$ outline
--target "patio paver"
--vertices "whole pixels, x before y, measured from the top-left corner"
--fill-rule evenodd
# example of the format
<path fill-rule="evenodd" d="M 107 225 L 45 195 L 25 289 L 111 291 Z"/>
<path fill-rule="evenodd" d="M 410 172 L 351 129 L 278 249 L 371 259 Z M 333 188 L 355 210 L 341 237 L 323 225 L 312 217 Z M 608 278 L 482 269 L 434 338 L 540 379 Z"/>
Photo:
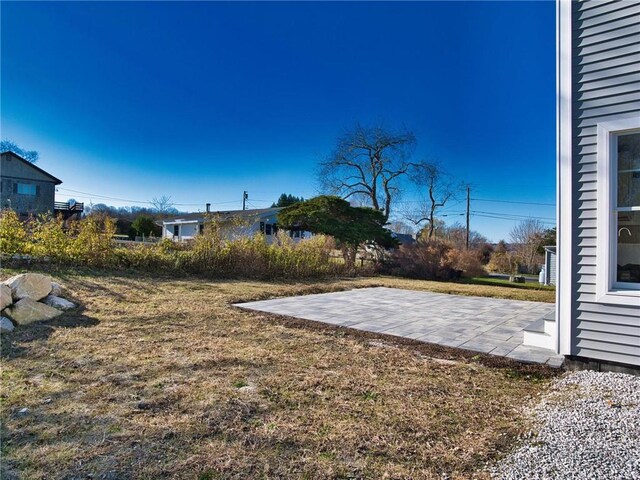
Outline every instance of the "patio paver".
<path fill-rule="evenodd" d="M 237 307 L 321 322 L 356 329 L 404 337 L 426 342 L 508 357 L 522 362 L 547 364 L 554 367 L 561 366 L 562 358 L 550 350 L 523 345 L 523 328 L 553 310 L 554 306 L 546 303 L 479 297 L 462 296 L 380 287 L 339 292 L 291 297 L 238 304 Z"/>

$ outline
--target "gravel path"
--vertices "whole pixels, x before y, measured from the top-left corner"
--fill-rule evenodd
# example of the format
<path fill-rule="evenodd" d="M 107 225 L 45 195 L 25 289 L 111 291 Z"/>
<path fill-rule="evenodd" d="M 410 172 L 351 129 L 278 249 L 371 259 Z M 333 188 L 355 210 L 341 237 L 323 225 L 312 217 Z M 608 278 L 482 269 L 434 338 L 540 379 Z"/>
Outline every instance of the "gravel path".
<path fill-rule="evenodd" d="M 491 472 L 494 479 L 586 479 L 590 480 L 623 479 L 640 479 L 640 377 L 622 374 L 579 371 L 567 375 L 554 383 L 550 391 L 532 413 L 541 426 L 537 434 L 532 434 L 518 450 L 508 457 Z"/>

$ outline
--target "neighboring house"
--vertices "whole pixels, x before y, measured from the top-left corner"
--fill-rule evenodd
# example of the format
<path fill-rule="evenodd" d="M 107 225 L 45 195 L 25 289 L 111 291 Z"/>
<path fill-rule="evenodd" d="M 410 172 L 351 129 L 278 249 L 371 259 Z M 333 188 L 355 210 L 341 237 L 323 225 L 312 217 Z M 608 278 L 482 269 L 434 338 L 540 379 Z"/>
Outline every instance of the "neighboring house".
<path fill-rule="evenodd" d="M 30 215 L 36 215 L 46 213 L 60 213 L 66 218 L 73 214 L 82 212 L 83 204 L 77 203 L 72 205 L 55 202 L 55 187 L 63 182 L 10 150 L 0 154 L 0 207 L 12 209 L 17 212 L 21 219 L 25 219 Z"/>
<path fill-rule="evenodd" d="M 561 0 L 557 2 L 558 16 L 558 196 L 558 284 L 555 321 L 547 318 L 544 331 L 535 338 L 566 357 L 569 364 L 602 369 L 638 369 L 640 365 L 640 30 L 640 1 L 589 1 L 573 2 Z"/>
<path fill-rule="evenodd" d="M 544 276 L 544 285 L 557 285 L 557 251 L 555 246 L 544 246 L 545 253 Z"/>
<path fill-rule="evenodd" d="M 408 246 L 413 244 L 417 242 L 416 241 L 412 234 L 407 234 L 392 232 L 392 237 L 396 239 L 398 241 L 400 245 L 403 245 Z"/>
<path fill-rule="evenodd" d="M 277 214 L 282 208 L 274 208 L 195 213 L 178 216 L 158 222 L 162 227 L 162 238 L 178 241 L 185 241 L 194 239 L 197 234 L 203 234 L 206 222 L 219 221 L 222 235 L 228 239 L 254 235 L 259 232 L 265 235 L 268 242 L 272 241 L 279 230 L 277 223 Z M 287 234 L 296 241 L 311 237 L 311 233 L 298 230 L 290 230 Z"/>

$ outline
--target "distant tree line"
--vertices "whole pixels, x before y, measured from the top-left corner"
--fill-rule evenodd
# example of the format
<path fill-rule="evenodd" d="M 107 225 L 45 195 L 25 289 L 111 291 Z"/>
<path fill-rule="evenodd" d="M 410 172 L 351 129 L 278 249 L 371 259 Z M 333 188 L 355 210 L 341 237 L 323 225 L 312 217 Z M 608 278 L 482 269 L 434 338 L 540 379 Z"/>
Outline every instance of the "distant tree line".
<path fill-rule="evenodd" d="M 272 203 L 271 208 L 280 207 L 287 207 L 296 203 L 303 202 L 305 198 L 295 196 L 290 194 L 282 193 L 276 202 Z"/>
<path fill-rule="evenodd" d="M 151 200 L 151 207 L 129 206 L 118 207 L 106 205 L 102 203 L 85 205 L 85 216 L 96 216 L 109 217 L 115 219 L 115 226 L 116 234 L 122 235 L 126 235 L 131 239 L 142 236 L 146 237 L 153 236 L 161 236 L 162 231 L 160 226 L 155 223 L 169 216 L 178 215 L 187 212 L 181 212 L 174 207 L 170 197 L 162 196 Z"/>

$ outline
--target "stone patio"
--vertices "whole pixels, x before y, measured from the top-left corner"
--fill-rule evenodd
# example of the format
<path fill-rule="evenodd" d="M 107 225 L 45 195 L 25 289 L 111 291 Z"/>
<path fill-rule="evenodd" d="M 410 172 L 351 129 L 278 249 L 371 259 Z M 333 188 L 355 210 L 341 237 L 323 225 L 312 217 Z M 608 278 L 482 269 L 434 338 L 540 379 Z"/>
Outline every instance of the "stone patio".
<path fill-rule="evenodd" d="M 551 304 L 536 302 L 452 295 L 378 287 L 323 294 L 309 295 L 237 304 L 236 307 L 316 321 L 356 329 L 404 337 L 426 342 L 507 357 L 524 362 L 546 364 L 553 367 L 559 367 L 564 359 L 550 350 L 523 345 L 523 328 L 555 309 Z"/>

